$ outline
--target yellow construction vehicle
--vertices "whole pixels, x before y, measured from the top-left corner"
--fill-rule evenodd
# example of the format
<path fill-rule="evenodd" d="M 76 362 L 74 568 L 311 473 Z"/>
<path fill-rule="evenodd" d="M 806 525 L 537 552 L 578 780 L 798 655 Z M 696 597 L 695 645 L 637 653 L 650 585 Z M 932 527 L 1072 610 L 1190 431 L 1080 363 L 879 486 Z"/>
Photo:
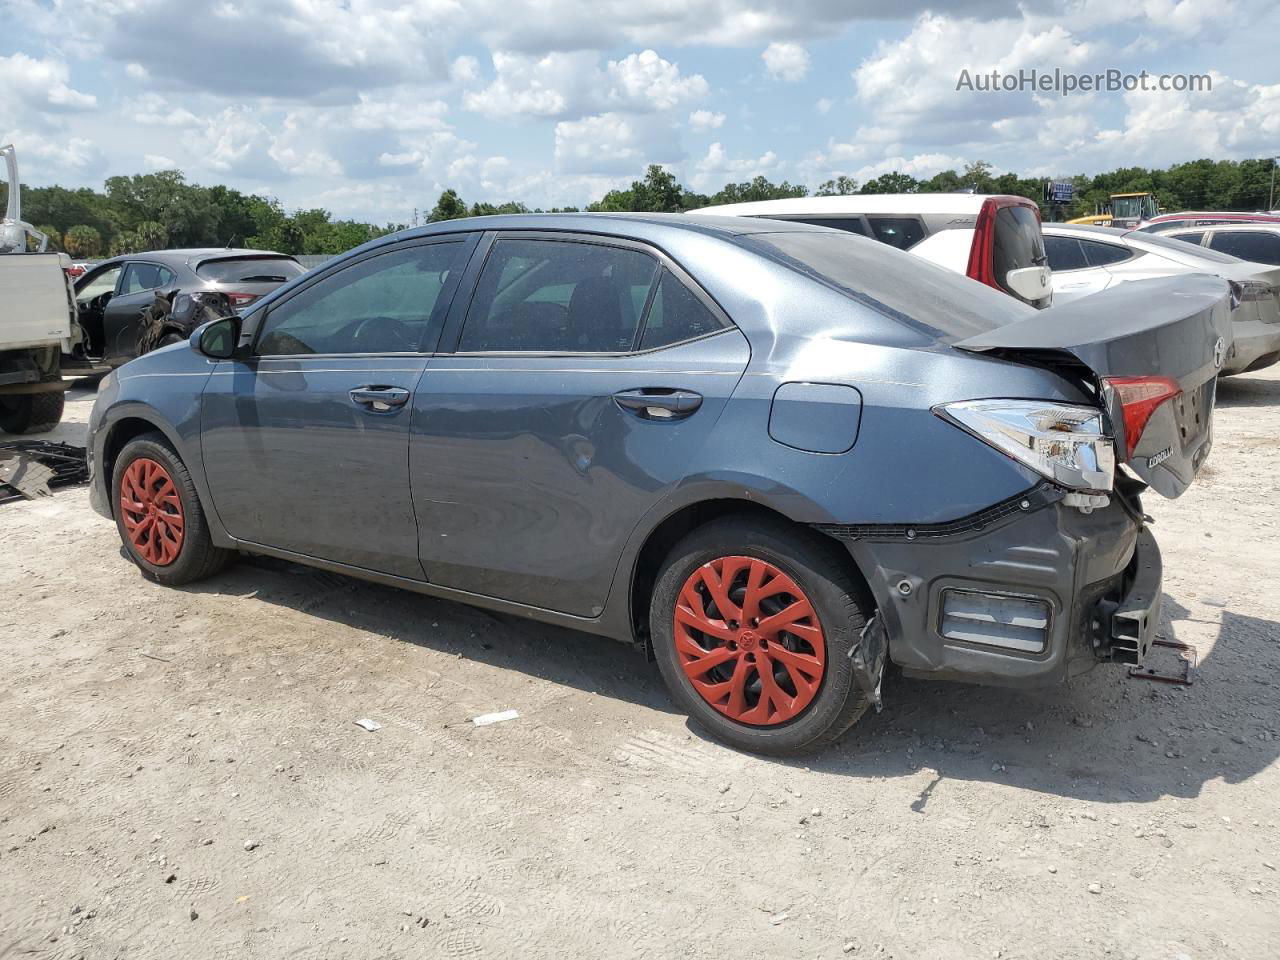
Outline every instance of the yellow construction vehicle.
<path fill-rule="evenodd" d="M 1104 212 L 1072 219 L 1067 223 L 1132 229 L 1142 222 L 1155 216 L 1160 212 L 1153 193 L 1148 192 L 1111 194 L 1107 208 Z"/>

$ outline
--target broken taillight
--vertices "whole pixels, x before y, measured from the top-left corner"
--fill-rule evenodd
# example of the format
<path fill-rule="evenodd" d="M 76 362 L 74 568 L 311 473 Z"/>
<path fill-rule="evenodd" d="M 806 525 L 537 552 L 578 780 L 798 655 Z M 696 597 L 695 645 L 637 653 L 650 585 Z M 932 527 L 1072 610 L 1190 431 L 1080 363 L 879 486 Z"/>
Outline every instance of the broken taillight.
<path fill-rule="evenodd" d="M 232 293 L 224 293 L 232 307 L 242 307 L 258 299 L 259 294 L 245 293 L 240 293 L 230 292 Z"/>
<path fill-rule="evenodd" d="M 1126 460 L 1132 458 L 1151 416 L 1162 404 L 1181 393 L 1181 387 L 1173 378 L 1158 376 L 1103 378 L 1103 383 L 1114 392 L 1121 406 L 1127 455 Z"/>

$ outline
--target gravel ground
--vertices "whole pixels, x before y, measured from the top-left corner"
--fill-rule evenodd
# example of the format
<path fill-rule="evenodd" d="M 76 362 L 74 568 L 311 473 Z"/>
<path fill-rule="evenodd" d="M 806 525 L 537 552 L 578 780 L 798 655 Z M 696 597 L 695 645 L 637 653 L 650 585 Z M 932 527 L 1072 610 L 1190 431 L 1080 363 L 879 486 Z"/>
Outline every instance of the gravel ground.
<path fill-rule="evenodd" d="M 655 668 L 621 645 L 272 561 L 244 561 L 212 581 L 179 591 L 148 584 L 121 556 L 114 526 L 90 512 L 84 488 L 0 508 L 4 605 L 0 619 L 0 957 L 315 958 L 649 957 L 768 958 L 1257 958 L 1275 956 L 1280 938 L 1280 686 L 1279 562 L 1280 371 L 1231 379 L 1221 385 L 1215 450 L 1201 481 L 1177 503 L 1149 500 L 1166 563 L 1165 636 L 1196 645 L 1200 661 L 1188 690 L 1124 677 L 1121 668 L 1099 668 L 1073 686 L 1036 695 L 888 677 L 885 712 L 865 719 L 837 748 L 793 764 L 744 756 L 709 741 L 669 706 Z M 57 437 L 79 440 L 93 394 L 77 391 Z M 520 718 L 479 728 L 469 718 L 513 707 Z"/>

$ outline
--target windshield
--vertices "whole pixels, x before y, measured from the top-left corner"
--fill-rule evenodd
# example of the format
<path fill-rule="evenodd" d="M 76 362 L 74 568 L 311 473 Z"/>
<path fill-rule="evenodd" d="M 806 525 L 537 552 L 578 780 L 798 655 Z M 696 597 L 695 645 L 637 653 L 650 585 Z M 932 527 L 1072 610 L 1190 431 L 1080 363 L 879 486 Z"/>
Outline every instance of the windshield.
<path fill-rule="evenodd" d="M 882 313 L 946 340 L 963 339 L 1033 315 L 1036 310 L 996 289 L 870 239 L 837 232 L 798 232 L 792 233 L 759 234 L 741 238 L 743 244 Z"/>
<path fill-rule="evenodd" d="M 206 281 L 221 283 L 252 282 L 273 282 L 280 283 L 302 274 L 306 271 L 297 261 L 287 257 L 241 257 L 203 261 L 196 269 L 196 274 Z"/>
<path fill-rule="evenodd" d="M 1142 196 L 1135 196 L 1131 197 L 1112 197 L 1112 217 L 1129 219 L 1142 217 L 1144 213 Z"/>
<path fill-rule="evenodd" d="M 1134 241 L 1136 246 L 1157 248 L 1157 252 L 1187 265 L 1194 265 L 1196 261 L 1205 261 L 1221 264 L 1230 264 L 1243 262 L 1239 258 L 1188 242 L 1159 234 L 1135 231 L 1128 236 Z"/>

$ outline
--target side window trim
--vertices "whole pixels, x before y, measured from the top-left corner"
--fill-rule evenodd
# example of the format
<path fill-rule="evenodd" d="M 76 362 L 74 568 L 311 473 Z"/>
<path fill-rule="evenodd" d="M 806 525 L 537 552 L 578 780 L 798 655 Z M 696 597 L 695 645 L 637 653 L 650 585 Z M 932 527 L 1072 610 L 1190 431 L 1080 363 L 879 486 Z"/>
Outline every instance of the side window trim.
<path fill-rule="evenodd" d="M 274 299 L 261 310 L 255 312 L 255 323 L 249 337 L 252 359 L 283 359 L 347 357 L 369 356 L 374 354 L 349 352 L 318 354 L 260 354 L 257 348 L 271 312 L 305 291 L 348 268 L 383 255 L 416 247 L 445 243 L 458 243 L 463 247 L 459 254 L 463 264 L 462 269 L 455 269 L 442 288 L 426 325 L 428 333 L 434 325 L 437 332 L 435 344 L 419 343 L 417 349 L 412 351 L 396 351 L 397 355 L 433 355 L 437 350 L 444 325 L 431 322 L 451 307 L 459 287 L 461 278 L 467 269 L 481 235 L 476 231 L 470 231 L 419 237 L 379 246 L 358 257 L 340 261 L 328 266 L 281 298 Z M 379 352 L 375 355 L 393 355 Z M 241 346 L 246 342 L 242 336 Z"/>
<path fill-rule="evenodd" d="M 154 261 L 135 259 L 126 260 L 117 283 L 117 290 L 123 285 L 125 278 L 133 267 L 140 265 L 148 265 L 166 273 L 174 274 L 174 280 L 176 281 L 176 274 L 164 264 Z M 130 296 L 164 288 L 170 284 L 160 283 L 154 286 L 142 288 L 133 292 Z"/>
<path fill-rule="evenodd" d="M 455 356 L 566 357 L 619 357 L 650 353 L 713 336 L 735 327 L 733 321 L 718 303 L 691 276 L 682 266 L 656 245 L 625 237 L 569 231 L 508 229 L 487 232 L 475 252 L 462 280 L 466 287 L 465 295 L 455 297 L 437 352 Z M 458 347 L 466 320 L 478 290 L 478 281 L 497 241 L 506 239 L 523 239 L 576 242 L 629 249 L 644 253 L 654 258 L 659 269 L 655 271 L 630 351 L 608 352 L 524 351 L 458 351 Z M 721 325 L 719 329 L 699 337 L 642 351 L 638 349 L 664 268 L 674 275 L 713 315 Z"/>

